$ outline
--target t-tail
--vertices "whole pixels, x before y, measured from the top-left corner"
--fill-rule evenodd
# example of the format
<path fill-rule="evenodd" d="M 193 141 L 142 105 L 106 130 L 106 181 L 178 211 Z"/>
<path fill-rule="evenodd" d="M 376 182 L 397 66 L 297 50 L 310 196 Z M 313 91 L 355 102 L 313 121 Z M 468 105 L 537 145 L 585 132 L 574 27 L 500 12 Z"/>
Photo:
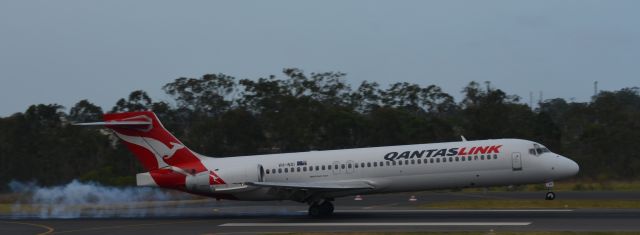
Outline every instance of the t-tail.
<path fill-rule="evenodd" d="M 137 184 L 141 186 L 158 186 L 179 189 L 185 189 L 185 183 L 187 176 L 193 176 L 209 171 L 202 162 L 203 157 L 192 151 L 188 148 L 168 131 L 167 131 L 154 113 L 150 111 L 142 111 L 138 112 L 131 112 L 106 114 L 103 116 L 104 122 L 84 123 L 80 123 L 75 125 L 90 126 L 104 126 L 113 130 L 117 136 L 121 139 L 128 148 L 137 158 L 148 172 L 137 175 Z M 214 182 L 219 184 L 225 182 Z"/>

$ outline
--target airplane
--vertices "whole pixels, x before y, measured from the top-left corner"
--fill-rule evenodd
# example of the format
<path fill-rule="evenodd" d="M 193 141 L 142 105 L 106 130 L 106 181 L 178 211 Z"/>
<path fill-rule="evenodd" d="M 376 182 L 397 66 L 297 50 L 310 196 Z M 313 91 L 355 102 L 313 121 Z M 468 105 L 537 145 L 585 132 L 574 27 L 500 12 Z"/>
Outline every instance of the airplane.
<path fill-rule="evenodd" d="M 203 156 L 191 150 L 165 129 L 156 115 L 151 111 L 104 114 L 102 122 L 74 124 L 85 126 L 104 126 L 114 131 L 147 171 L 136 175 L 137 186 L 161 187 L 220 199 L 257 201 L 290 200 L 309 204 L 308 214 L 313 217 L 332 216 L 334 209 L 332 202 L 335 198 L 357 195 L 449 189 L 545 183 L 548 189 L 545 200 L 553 200 L 556 196 L 552 189 L 553 181 L 575 176 L 579 170 L 578 164 L 568 158 L 552 152 L 542 144 L 522 139 L 497 139 L 468 141 L 462 136 L 462 141 L 452 142 L 304 152 L 218 158 Z"/>

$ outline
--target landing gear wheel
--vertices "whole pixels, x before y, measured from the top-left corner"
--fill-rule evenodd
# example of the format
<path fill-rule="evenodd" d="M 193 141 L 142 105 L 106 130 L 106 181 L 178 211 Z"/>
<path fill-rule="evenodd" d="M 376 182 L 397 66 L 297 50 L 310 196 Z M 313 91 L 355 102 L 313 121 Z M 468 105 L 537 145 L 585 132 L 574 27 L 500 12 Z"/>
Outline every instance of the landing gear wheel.
<path fill-rule="evenodd" d="M 316 204 L 312 204 L 309 208 L 308 213 L 309 216 L 314 217 L 320 217 L 322 215 L 322 211 L 320 206 Z"/>
<path fill-rule="evenodd" d="M 321 211 L 323 216 L 328 216 L 332 215 L 334 211 L 334 207 L 332 203 L 328 201 L 323 202 L 325 203 L 320 204 Z"/>
<path fill-rule="evenodd" d="M 554 192 L 552 192 L 552 190 L 554 186 L 554 182 L 553 181 L 549 181 L 545 183 L 545 187 L 546 187 L 548 191 L 545 197 L 545 200 L 554 200 L 556 196 Z"/>
<path fill-rule="evenodd" d="M 554 192 L 547 192 L 546 197 L 545 195 L 545 200 L 554 200 L 556 196 Z"/>
<path fill-rule="evenodd" d="M 320 204 L 316 203 L 314 203 L 310 206 L 308 211 L 308 215 L 315 218 L 322 217 L 324 217 L 332 215 L 334 211 L 334 207 L 332 203 L 329 201 L 325 201 Z"/>

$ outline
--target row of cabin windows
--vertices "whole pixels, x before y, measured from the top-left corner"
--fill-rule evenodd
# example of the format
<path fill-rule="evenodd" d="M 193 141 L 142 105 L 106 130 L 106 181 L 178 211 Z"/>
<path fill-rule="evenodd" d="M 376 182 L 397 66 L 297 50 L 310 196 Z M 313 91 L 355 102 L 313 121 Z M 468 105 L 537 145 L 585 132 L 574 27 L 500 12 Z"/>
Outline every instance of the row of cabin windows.
<path fill-rule="evenodd" d="M 424 159 L 417 159 L 393 161 L 387 161 L 360 163 L 334 164 L 330 165 L 295 167 L 285 168 L 271 169 L 266 169 L 266 174 L 284 173 L 295 172 L 307 172 L 330 170 L 335 169 L 376 167 L 390 166 L 416 164 L 421 164 L 447 162 L 453 162 L 479 160 L 489 160 L 498 158 L 497 154 L 489 155 L 461 156 L 449 157 Z"/>

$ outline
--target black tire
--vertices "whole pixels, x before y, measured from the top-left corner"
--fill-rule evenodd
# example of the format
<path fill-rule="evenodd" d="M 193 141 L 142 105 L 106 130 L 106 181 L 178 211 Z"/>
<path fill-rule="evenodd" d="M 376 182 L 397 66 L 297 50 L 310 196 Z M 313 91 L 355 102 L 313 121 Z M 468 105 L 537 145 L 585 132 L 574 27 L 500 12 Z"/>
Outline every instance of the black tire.
<path fill-rule="evenodd" d="M 309 207 L 308 214 L 311 217 L 315 217 L 313 218 L 321 217 L 323 213 L 322 212 L 322 208 L 316 204 L 314 204 Z"/>
<path fill-rule="evenodd" d="M 555 193 L 553 192 L 548 192 L 545 197 L 545 200 L 554 200 L 556 197 Z"/>
<path fill-rule="evenodd" d="M 320 205 L 323 216 L 327 216 L 332 215 L 334 211 L 334 207 L 332 203 L 328 201 L 326 201 Z"/>

